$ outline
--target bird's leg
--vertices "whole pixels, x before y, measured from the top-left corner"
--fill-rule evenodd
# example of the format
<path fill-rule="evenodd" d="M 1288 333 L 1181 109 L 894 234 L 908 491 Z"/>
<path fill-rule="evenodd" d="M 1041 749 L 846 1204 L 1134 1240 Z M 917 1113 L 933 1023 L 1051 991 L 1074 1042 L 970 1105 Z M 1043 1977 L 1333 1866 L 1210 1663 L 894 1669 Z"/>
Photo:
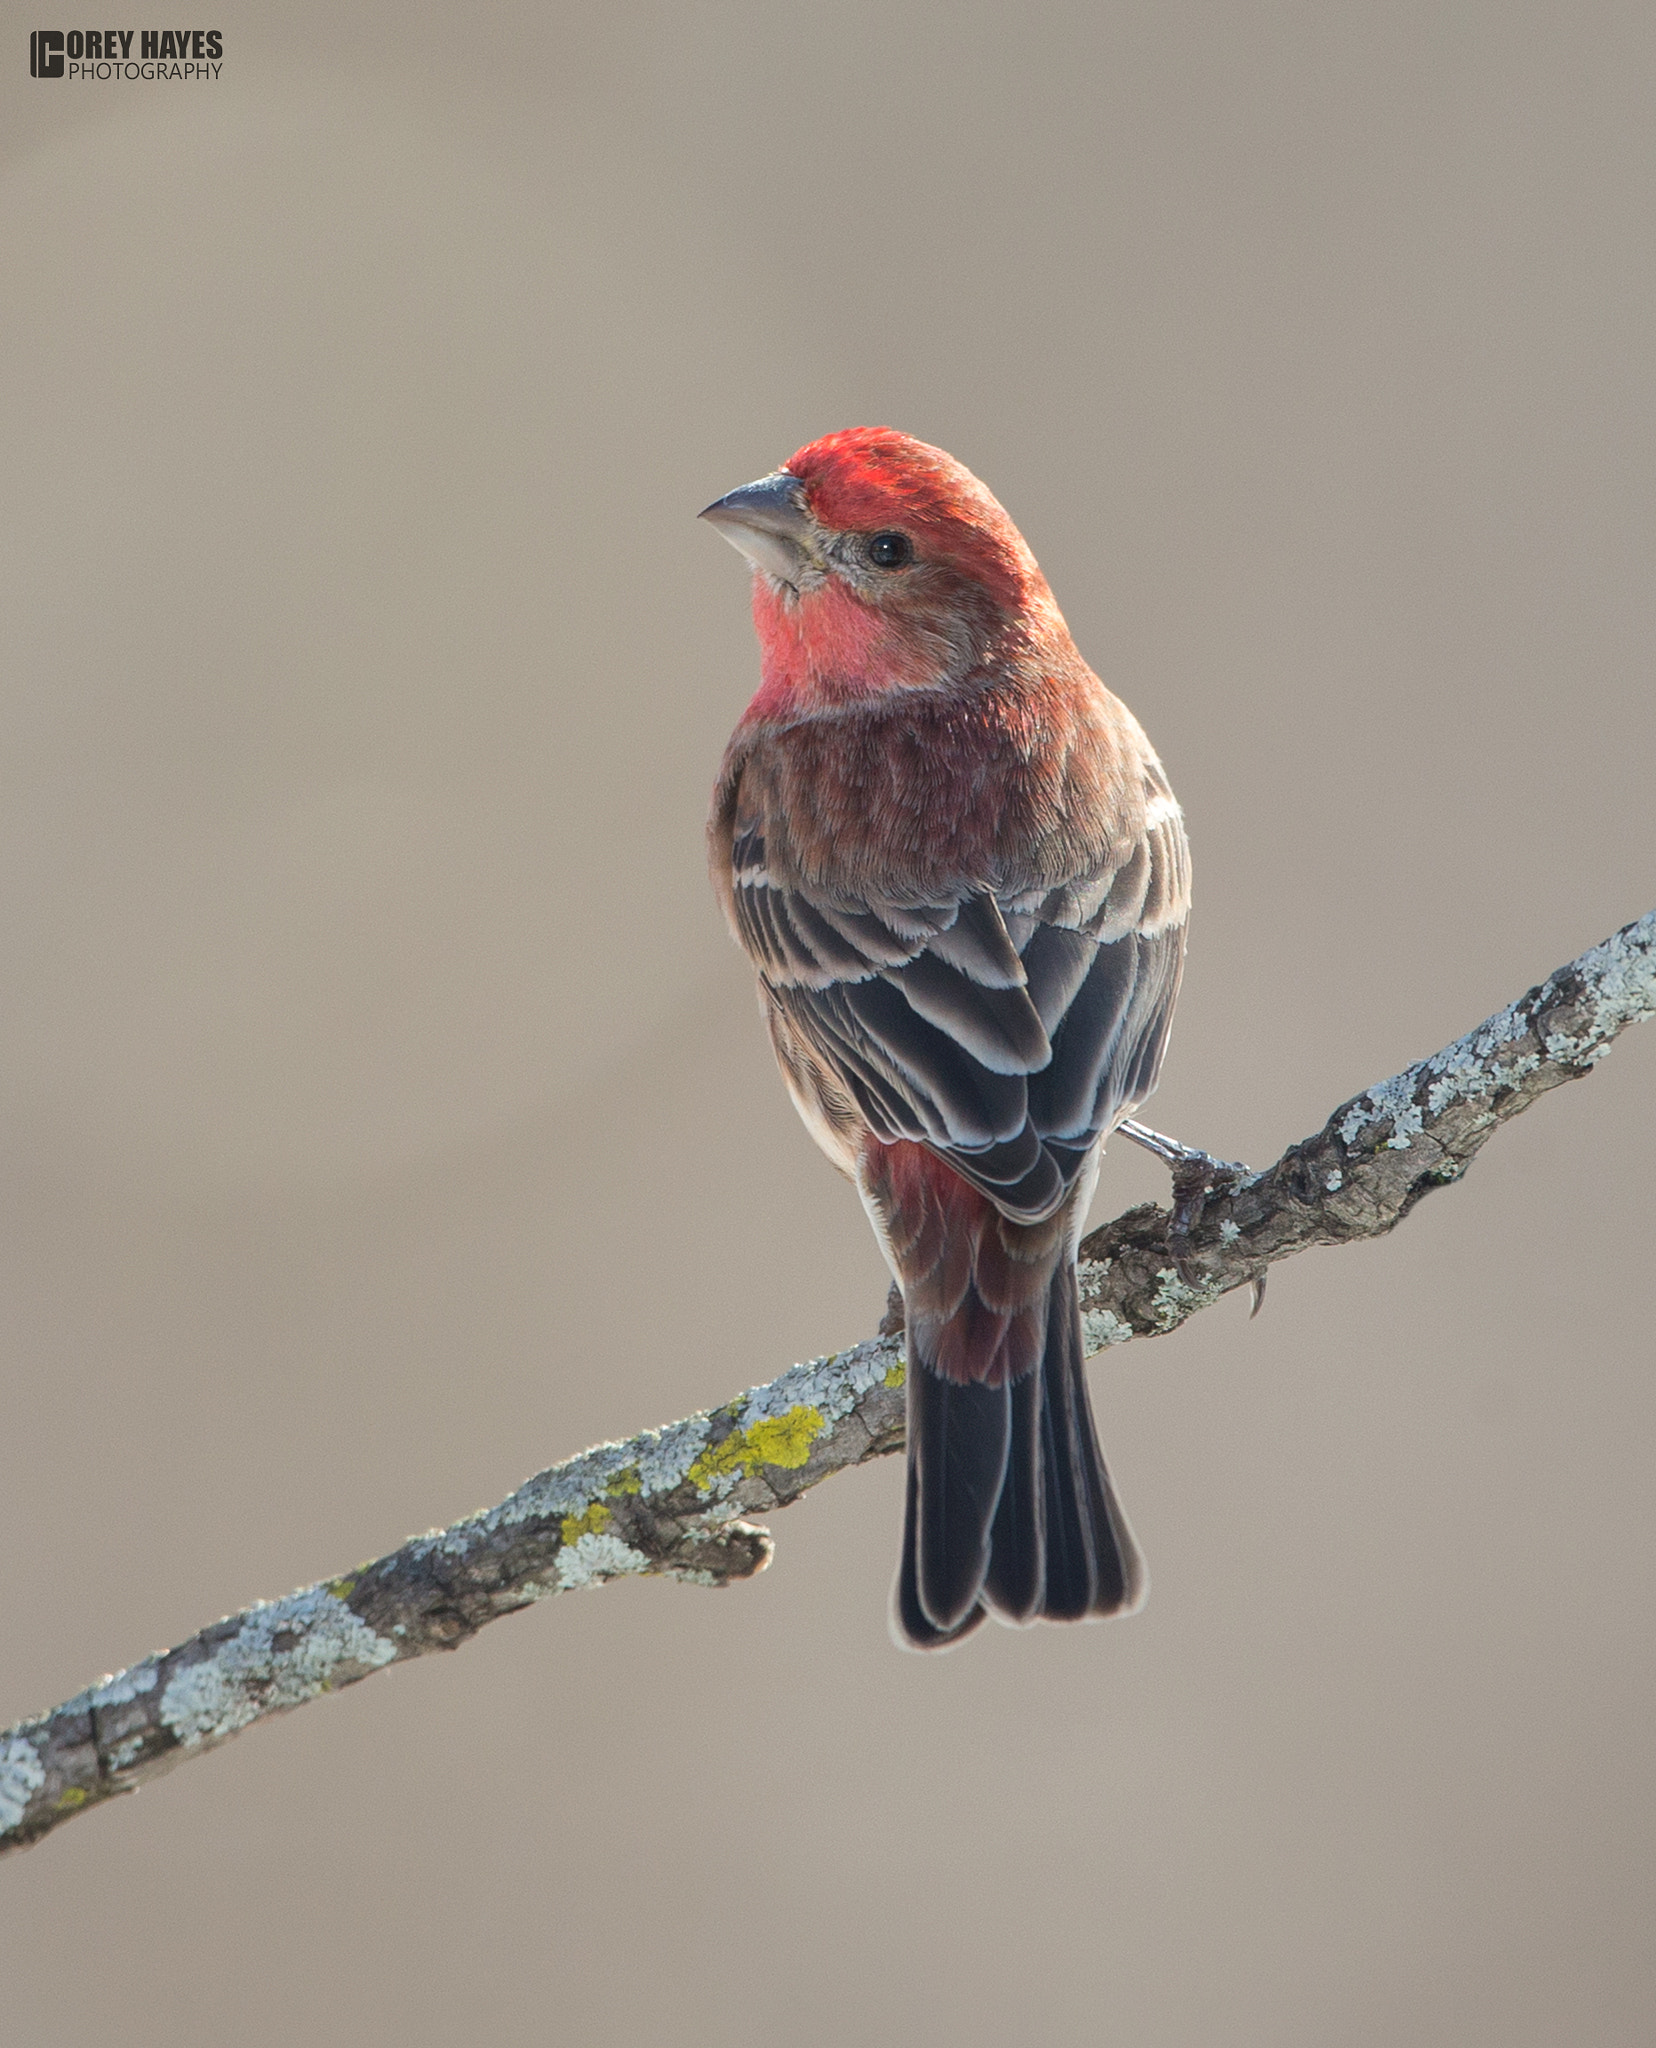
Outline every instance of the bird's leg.
<path fill-rule="evenodd" d="M 1117 1126 L 1120 1134 L 1160 1159 L 1171 1171 L 1175 1196 L 1174 1229 L 1186 1236 L 1199 1216 L 1203 1202 L 1211 1192 L 1229 1193 L 1251 1174 L 1251 1169 L 1241 1162 L 1222 1160 L 1204 1151 L 1189 1147 L 1129 1118 Z"/>
<path fill-rule="evenodd" d="M 1211 1193 L 1233 1193 L 1250 1175 L 1251 1169 L 1241 1162 L 1221 1160 L 1201 1150 L 1188 1147 L 1129 1118 L 1116 1126 L 1122 1136 L 1148 1150 L 1170 1168 L 1173 1202 L 1168 1234 L 1175 1265 L 1182 1279 L 1190 1280 L 1187 1264 L 1188 1239 Z M 1264 1299 L 1265 1283 L 1263 1275 L 1252 1282 L 1253 1302 L 1252 1314 L 1257 1315 Z"/>

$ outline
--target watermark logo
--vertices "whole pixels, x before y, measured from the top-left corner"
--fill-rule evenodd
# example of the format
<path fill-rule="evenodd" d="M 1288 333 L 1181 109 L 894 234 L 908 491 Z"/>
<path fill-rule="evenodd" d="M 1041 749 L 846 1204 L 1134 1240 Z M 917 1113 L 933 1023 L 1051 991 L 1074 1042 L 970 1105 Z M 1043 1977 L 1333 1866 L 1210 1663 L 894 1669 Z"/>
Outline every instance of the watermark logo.
<path fill-rule="evenodd" d="M 43 80 L 175 79 L 216 80 L 222 71 L 223 37 L 220 30 L 177 29 L 141 31 L 37 29 L 30 34 L 30 76 Z"/>

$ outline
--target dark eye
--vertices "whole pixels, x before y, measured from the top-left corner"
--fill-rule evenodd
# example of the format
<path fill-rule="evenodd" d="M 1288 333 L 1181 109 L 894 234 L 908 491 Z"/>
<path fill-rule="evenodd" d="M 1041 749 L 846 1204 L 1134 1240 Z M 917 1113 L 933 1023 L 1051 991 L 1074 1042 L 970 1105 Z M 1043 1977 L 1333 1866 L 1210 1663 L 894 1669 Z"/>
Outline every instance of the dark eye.
<path fill-rule="evenodd" d="M 902 567 L 912 560 L 914 551 L 909 537 L 899 531 L 882 531 L 873 535 L 868 544 L 868 557 L 875 566 L 889 570 Z"/>

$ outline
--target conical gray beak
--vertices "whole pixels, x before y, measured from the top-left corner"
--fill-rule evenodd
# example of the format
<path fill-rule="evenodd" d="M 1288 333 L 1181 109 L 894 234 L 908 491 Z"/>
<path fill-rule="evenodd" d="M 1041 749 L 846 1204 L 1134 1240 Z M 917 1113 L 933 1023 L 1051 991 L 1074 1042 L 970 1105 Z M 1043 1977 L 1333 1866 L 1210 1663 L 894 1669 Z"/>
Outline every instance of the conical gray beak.
<path fill-rule="evenodd" d="M 704 509 L 699 516 L 713 524 L 754 566 L 775 579 L 797 586 L 802 570 L 818 560 L 812 538 L 812 525 L 799 479 L 780 470 L 727 494 Z"/>

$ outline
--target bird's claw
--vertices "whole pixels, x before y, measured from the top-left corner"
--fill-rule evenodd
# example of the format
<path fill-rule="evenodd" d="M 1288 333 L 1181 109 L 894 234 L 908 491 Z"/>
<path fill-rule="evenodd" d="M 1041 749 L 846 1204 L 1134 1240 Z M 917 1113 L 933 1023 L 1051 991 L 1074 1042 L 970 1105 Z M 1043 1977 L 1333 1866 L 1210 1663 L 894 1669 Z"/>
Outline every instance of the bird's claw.
<path fill-rule="evenodd" d="M 1188 1265 L 1190 1236 L 1201 1218 L 1206 1202 L 1212 1195 L 1234 1193 L 1250 1175 L 1250 1169 L 1243 1163 L 1218 1159 L 1202 1151 L 1182 1147 L 1182 1156 L 1171 1165 L 1173 1202 L 1168 1234 L 1175 1265 L 1181 1278 L 1190 1284 L 1193 1277 Z"/>
<path fill-rule="evenodd" d="M 1121 1133 L 1162 1160 L 1170 1168 L 1173 1198 L 1172 1213 L 1168 1231 L 1169 1246 L 1179 1278 L 1190 1286 L 1197 1278 L 1190 1264 L 1189 1240 L 1210 1195 L 1234 1193 L 1251 1175 L 1251 1169 L 1241 1162 L 1222 1160 L 1199 1149 L 1192 1148 L 1128 1119 L 1119 1126 Z M 1264 1297 L 1263 1279 L 1253 1282 L 1256 1315 Z"/>

